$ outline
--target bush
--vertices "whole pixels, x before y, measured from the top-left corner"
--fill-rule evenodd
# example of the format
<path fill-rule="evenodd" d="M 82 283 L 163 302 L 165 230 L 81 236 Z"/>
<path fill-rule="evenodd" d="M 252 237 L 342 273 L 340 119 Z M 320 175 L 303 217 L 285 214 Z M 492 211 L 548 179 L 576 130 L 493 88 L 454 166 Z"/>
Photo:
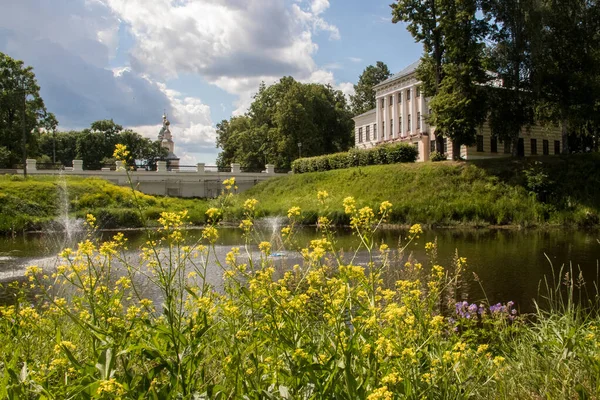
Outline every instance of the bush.
<path fill-rule="evenodd" d="M 418 156 L 418 151 L 415 146 L 403 143 L 398 144 L 378 146 L 370 149 L 353 149 L 347 152 L 341 153 L 337 153 L 314 157 L 297 159 L 292 164 L 292 169 L 294 173 L 319 172 L 330 170 L 341 169 L 359 166 L 415 162 Z"/>
<path fill-rule="evenodd" d="M 433 152 L 432 152 L 430 156 L 430 160 L 433 162 L 445 161 L 447 160 L 447 156 L 446 154 L 435 151 Z"/>

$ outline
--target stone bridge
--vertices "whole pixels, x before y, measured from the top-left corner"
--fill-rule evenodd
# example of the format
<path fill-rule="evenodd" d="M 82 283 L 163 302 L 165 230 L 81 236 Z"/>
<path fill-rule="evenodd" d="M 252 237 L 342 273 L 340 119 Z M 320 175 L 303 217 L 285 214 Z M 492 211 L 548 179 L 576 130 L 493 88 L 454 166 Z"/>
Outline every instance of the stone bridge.
<path fill-rule="evenodd" d="M 223 188 L 222 181 L 235 176 L 238 192 L 245 191 L 258 183 L 275 177 L 286 176 L 286 173 L 276 173 L 274 164 L 266 164 L 266 170 L 262 172 L 244 172 L 238 163 L 231 164 L 231 170 L 227 172 L 219 172 L 216 167 L 208 167 L 203 163 L 199 163 L 194 167 L 184 167 L 168 170 L 166 162 L 158 161 L 156 171 L 129 171 L 129 176 L 135 188 L 143 193 L 151 195 L 192 198 L 213 198 L 218 196 Z M 82 160 L 73 160 L 73 167 L 62 170 L 38 168 L 36 160 L 32 159 L 27 159 L 26 167 L 27 173 L 33 176 L 40 175 L 56 175 L 90 177 L 101 178 L 121 186 L 129 186 L 128 177 L 122 162 L 117 162 L 116 169 L 104 168 L 100 170 L 84 170 Z M 21 168 L 17 173 L 24 173 Z"/>

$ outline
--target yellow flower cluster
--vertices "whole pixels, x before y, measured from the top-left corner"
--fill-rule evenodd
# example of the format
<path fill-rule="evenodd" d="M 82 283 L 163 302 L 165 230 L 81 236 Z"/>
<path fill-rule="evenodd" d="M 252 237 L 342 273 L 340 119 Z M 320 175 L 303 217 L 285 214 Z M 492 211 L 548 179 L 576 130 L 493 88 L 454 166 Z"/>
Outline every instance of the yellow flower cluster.
<path fill-rule="evenodd" d="M 221 210 L 217 209 L 219 208 L 211 207 L 204 213 L 207 215 L 209 223 L 210 222 L 216 222 L 220 216 L 221 214 Z"/>
<path fill-rule="evenodd" d="M 124 395 L 125 391 L 123 385 L 119 383 L 113 378 L 109 379 L 100 381 L 97 391 L 97 396 L 102 396 L 106 395 L 112 398 L 115 398 L 115 396 L 120 396 Z"/>
<path fill-rule="evenodd" d="M 288 218 L 292 219 L 292 218 L 300 216 L 301 212 L 301 211 L 300 207 L 294 206 L 289 209 L 287 213 Z"/>
<path fill-rule="evenodd" d="M 126 161 L 130 154 L 131 153 L 127 150 L 127 146 L 126 146 L 122 144 L 116 144 L 115 149 L 113 153 L 113 156 L 116 160 L 121 161 Z"/>
<path fill-rule="evenodd" d="M 158 222 L 162 225 L 164 229 L 178 229 L 184 226 L 188 217 L 188 210 L 184 210 L 180 212 L 161 212 Z"/>
<path fill-rule="evenodd" d="M 245 200 L 243 207 L 247 212 L 254 212 L 258 203 L 258 200 L 254 199 L 249 199 Z"/>
<path fill-rule="evenodd" d="M 324 191 L 318 191 L 317 196 L 318 201 L 322 204 L 324 204 L 326 199 L 329 197 L 329 196 L 328 192 L 323 190 Z"/>
<path fill-rule="evenodd" d="M 234 188 L 235 186 L 235 177 L 230 177 L 232 178 L 226 179 L 223 181 L 223 185 L 224 185 L 226 190 L 231 190 L 233 186 Z"/>

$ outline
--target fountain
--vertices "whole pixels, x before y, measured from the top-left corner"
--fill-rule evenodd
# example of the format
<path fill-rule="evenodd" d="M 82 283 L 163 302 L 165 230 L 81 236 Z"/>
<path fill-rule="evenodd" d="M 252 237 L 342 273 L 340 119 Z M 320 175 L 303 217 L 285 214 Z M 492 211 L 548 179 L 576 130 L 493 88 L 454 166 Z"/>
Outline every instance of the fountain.
<path fill-rule="evenodd" d="M 280 232 L 284 222 L 287 218 L 280 216 L 275 216 L 271 217 L 266 217 L 260 220 L 262 225 L 263 224 L 271 230 L 271 235 L 268 241 L 271 243 L 274 250 L 271 254 L 271 257 L 281 257 L 285 256 L 284 248 L 284 244 Z"/>
<path fill-rule="evenodd" d="M 58 178 L 57 187 L 57 198 L 56 202 L 57 216 L 48 229 L 43 230 L 44 238 L 48 243 L 48 251 L 57 252 L 66 247 L 72 247 L 83 238 L 85 232 L 83 220 L 74 218 L 69 215 L 70 205 L 67 181 L 62 171 L 61 171 Z"/>

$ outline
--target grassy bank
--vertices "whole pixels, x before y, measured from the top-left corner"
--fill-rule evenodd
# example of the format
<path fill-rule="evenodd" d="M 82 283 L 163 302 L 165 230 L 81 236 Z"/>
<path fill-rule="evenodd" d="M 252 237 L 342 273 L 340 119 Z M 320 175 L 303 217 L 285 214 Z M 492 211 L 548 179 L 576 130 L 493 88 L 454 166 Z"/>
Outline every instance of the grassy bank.
<path fill-rule="evenodd" d="M 259 199 L 259 212 L 265 215 L 284 215 L 292 205 L 301 205 L 304 222 L 313 223 L 321 206 L 316 197 L 317 190 L 327 190 L 330 195 L 330 206 L 334 220 L 339 223 L 349 223 L 341 205 L 343 197 L 350 196 L 360 199 L 361 205 L 374 207 L 383 200 L 390 200 L 395 207 L 389 221 L 402 224 L 423 223 L 435 225 L 514 225 L 529 226 L 545 224 L 572 224 L 587 226 L 598 224 L 600 212 L 600 154 L 584 154 L 578 155 L 518 160 L 486 160 L 464 163 L 445 162 L 361 167 L 332 171 L 289 176 L 263 182 L 241 195 L 237 211 L 233 211 L 233 217 L 239 217 L 242 202 L 246 197 Z"/>
<path fill-rule="evenodd" d="M 141 227 L 144 219 L 155 221 L 161 212 L 168 209 L 175 211 L 187 209 L 192 223 L 204 223 L 207 202 L 199 200 L 164 198 L 145 195 L 139 192 L 133 192 L 130 188 L 120 187 L 101 179 L 69 177 L 65 179 L 68 205 L 72 216 L 83 217 L 89 212 L 97 217 L 100 228 Z M 55 177 L 30 177 L 26 180 L 19 176 L 7 175 L 0 177 L 0 233 L 6 233 L 40 229 L 49 225 L 58 217 L 64 205 L 61 197 L 65 191 L 59 179 Z M 144 210 L 140 216 L 136 203 Z"/>

